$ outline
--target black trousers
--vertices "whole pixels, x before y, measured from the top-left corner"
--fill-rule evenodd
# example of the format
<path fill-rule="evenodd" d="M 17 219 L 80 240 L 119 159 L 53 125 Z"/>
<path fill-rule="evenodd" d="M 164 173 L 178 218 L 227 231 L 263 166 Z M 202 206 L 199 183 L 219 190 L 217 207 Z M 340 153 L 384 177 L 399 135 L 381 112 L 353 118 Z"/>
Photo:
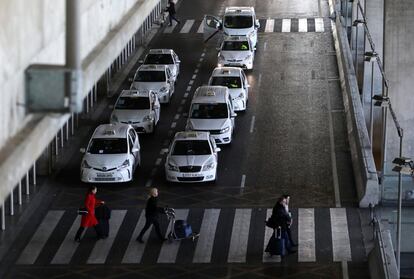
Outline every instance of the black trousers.
<path fill-rule="evenodd" d="M 142 240 L 142 238 L 145 233 L 150 227 L 152 225 L 154 226 L 156 233 L 159 238 L 163 240 L 164 238 L 164 237 L 161 232 L 159 223 L 157 218 L 155 217 L 146 217 L 146 221 L 144 226 L 139 235 L 137 238 L 137 240 Z"/>
<path fill-rule="evenodd" d="M 286 229 L 286 234 L 287 232 L 288 239 L 291 245 L 291 246 L 296 245 L 293 240 L 292 237 L 290 226 L 289 225 Z"/>
<path fill-rule="evenodd" d="M 85 229 L 85 227 L 80 226 L 75 236 L 75 240 L 80 238 L 82 234 Z M 97 224 L 96 226 L 94 226 L 95 231 L 98 238 L 101 238 L 102 236 L 99 228 Z"/>
<path fill-rule="evenodd" d="M 170 25 L 172 25 L 172 20 L 174 20 L 178 23 L 180 23 L 180 21 L 176 18 L 175 14 L 169 14 L 169 17 Z"/>

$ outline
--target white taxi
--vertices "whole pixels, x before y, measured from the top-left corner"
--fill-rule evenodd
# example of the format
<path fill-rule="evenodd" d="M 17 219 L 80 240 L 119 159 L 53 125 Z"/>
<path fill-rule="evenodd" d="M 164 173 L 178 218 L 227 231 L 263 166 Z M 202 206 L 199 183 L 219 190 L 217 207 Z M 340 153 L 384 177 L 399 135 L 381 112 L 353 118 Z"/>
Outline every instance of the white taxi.
<path fill-rule="evenodd" d="M 130 89 L 136 89 L 140 91 L 152 91 L 156 93 L 161 103 L 169 103 L 172 95 L 174 94 L 174 78 L 168 66 L 164 65 L 141 65 L 137 70 L 132 81 Z"/>
<path fill-rule="evenodd" d="M 208 132 L 198 132 L 193 131 L 189 132 L 177 132 L 168 151 L 165 166 L 166 180 L 172 182 L 203 182 L 216 180 L 217 174 L 218 153 L 220 150 L 213 139 Z"/>
<path fill-rule="evenodd" d="M 123 90 L 117 100 L 110 118 L 110 122 L 115 124 L 118 123 L 128 124 L 132 125 L 137 132 L 142 133 L 153 133 L 160 117 L 160 104 L 157 95 L 152 91 Z"/>
<path fill-rule="evenodd" d="M 217 66 L 220 67 L 226 66 L 241 67 L 244 69 L 250 70 L 253 69 L 254 58 L 255 52 L 248 38 L 244 36 L 229 36 L 224 39 L 219 49 Z"/>
<path fill-rule="evenodd" d="M 150 49 L 148 54 L 145 56 L 144 60 L 140 60 L 139 63 L 147 65 L 164 65 L 168 66 L 171 72 L 174 81 L 176 81 L 180 71 L 180 64 L 181 62 L 178 56 L 173 49 Z"/>
<path fill-rule="evenodd" d="M 232 101 L 227 87 L 221 86 L 200 86 L 195 92 L 191 103 L 189 115 L 186 126 L 186 130 L 199 131 L 208 131 L 217 144 L 231 144 L 233 132 L 235 127 L 235 118 L 237 115 L 234 111 Z"/>
<path fill-rule="evenodd" d="M 92 136 L 86 149 L 81 147 L 81 152 L 84 153 L 81 163 L 80 173 L 81 181 L 89 183 L 103 183 L 126 182 L 131 181 L 136 167 L 140 165 L 140 144 L 137 134 L 131 125 L 121 124 L 103 124 L 96 128 Z"/>
<path fill-rule="evenodd" d="M 216 67 L 213 71 L 209 81 L 208 85 L 219 86 L 226 86 L 229 90 L 229 91 L 235 111 L 242 111 L 246 110 L 249 94 L 249 89 L 250 85 L 248 83 L 247 78 L 243 70 L 239 68 L 233 67 Z"/>

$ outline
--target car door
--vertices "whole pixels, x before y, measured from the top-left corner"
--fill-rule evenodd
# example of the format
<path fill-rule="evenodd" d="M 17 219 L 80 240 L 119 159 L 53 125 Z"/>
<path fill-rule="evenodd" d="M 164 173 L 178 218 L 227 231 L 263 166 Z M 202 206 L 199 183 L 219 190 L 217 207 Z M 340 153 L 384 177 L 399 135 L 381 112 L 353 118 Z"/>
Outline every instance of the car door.
<path fill-rule="evenodd" d="M 130 129 L 128 132 L 128 140 L 131 157 L 131 158 L 133 161 L 133 166 L 134 168 L 138 165 L 140 164 L 140 159 L 139 152 L 140 148 L 137 134 L 136 133 L 133 129 Z"/>
<path fill-rule="evenodd" d="M 211 135 L 209 139 L 210 140 L 211 148 L 212 146 L 213 153 L 216 159 L 216 164 L 218 161 L 218 157 L 217 146 L 215 141 L 213 137 Z"/>
<path fill-rule="evenodd" d="M 249 95 L 249 87 L 248 83 L 247 78 L 243 70 L 241 72 L 241 77 L 243 89 L 245 90 L 246 97 L 246 101 L 248 99 Z"/>
<path fill-rule="evenodd" d="M 151 98 L 152 109 L 154 112 L 155 124 L 157 124 L 159 120 L 160 116 L 160 105 L 158 97 L 154 92 L 151 92 L 150 98 Z"/>
<path fill-rule="evenodd" d="M 178 56 L 174 51 L 173 53 L 173 57 L 176 67 L 176 73 L 178 77 L 180 70 L 180 64 L 181 62 Z"/>
<path fill-rule="evenodd" d="M 170 97 L 174 92 L 175 88 L 174 87 L 174 83 L 173 76 L 169 68 L 167 66 L 166 69 L 166 73 L 167 81 L 169 82 L 170 86 Z"/>
<path fill-rule="evenodd" d="M 205 15 L 203 21 L 203 36 L 204 42 L 206 42 L 216 35 L 221 30 L 222 26 L 221 20 L 218 18 L 214 16 L 210 15 Z"/>

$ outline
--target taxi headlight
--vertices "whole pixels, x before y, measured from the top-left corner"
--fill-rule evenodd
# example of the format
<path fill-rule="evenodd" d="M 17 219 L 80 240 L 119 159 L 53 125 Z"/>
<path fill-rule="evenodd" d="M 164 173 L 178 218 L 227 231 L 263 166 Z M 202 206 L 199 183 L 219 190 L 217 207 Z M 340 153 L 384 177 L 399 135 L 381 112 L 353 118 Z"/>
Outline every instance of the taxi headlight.
<path fill-rule="evenodd" d="M 205 165 L 204 165 L 202 170 L 205 171 L 211 170 L 214 169 L 215 165 L 215 162 L 211 162 L 209 163 Z"/>
<path fill-rule="evenodd" d="M 240 99 L 244 99 L 245 95 L 244 97 L 244 93 L 240 93 L 238 97 Z"/>
<path fill-rule="evenodd" d="M 220 133 L 225 133 L 229 131 L 230 129 L 229 125 L 228 127 L 226 127 L 220 130 Z"/>
<path fill-rule="evenodd" d="M 145 122 L 152 122 L 154 119 L 154 117 L 150 115 L 148 115 L 144 117 L 143 120 Z"/>
<path fill-rule="evenodd" d="M 82 168 L 91 169 L 92 167 L 88 164 L 86 160 L 83 160 L 81 166 Z"/>
<path fill-rule="evenodd" d="M 166 166 L 168 166 L 168 170 L 173 171 L 174 171 L 178 172 L 179 170 L 179 168 L 178 167 L 174 165 L 169 162 L 168 161 L 168 165 Z"/>
<path fill-rule="evenodd" d="M 129 167 L 130 166 L 130 162 L 129 159 L 127 159 L 121 164 L 123 165 L 119 166 L 119 169 Z"/>

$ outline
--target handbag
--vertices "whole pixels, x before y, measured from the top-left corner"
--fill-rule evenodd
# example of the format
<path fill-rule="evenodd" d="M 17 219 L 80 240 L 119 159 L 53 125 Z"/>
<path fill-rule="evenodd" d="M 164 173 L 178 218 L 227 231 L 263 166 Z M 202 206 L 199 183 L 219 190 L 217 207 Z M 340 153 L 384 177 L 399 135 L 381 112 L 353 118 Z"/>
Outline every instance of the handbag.
<path fill-rule="evenodd" d="M 277 226 L 276 218 L 269 217 L 265 222 L 265 225 L 270 228 L 275 229 Z"/>
<path fill-rule="evenodd" d="M 86 207 L 79 207 L 77 211 L 78 215 L 87 215 L 88 213 L 88 211 Z"/>
<path fill-rule="evenodd" d="M 265 252 L 268 252 L 271 256 L 276 255 L 284 256 L 286 247 L 285 246 L 285 238 L 284 240 L 281 236 L 282 233 L 280 227 L 273 232 L 273 233 L 269 241 L 265 250 Z"/>

